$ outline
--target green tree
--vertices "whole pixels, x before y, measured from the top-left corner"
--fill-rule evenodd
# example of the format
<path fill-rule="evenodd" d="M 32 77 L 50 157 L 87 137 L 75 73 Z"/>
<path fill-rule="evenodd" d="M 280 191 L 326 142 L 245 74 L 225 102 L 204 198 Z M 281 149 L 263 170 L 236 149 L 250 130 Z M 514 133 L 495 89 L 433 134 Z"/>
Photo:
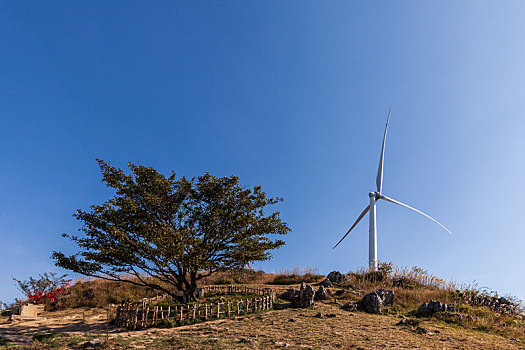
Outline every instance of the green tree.
<path fill-rule="evenodd" d="M 173 287 L 183 292 L 183 301 L 194 300 L 198 280 L 215 272 L 242 267 L 252 261 L 263 261 L 271 258 L 270 251 L 283 245 L 284 241 L 269 239 L 270 234 L 287 234 L 291 229 L 280 219 L 279 212 L 265 214 L 264 207 L 281 202 L 282 198 L 271 198 L 257 186 L 248 189 L 241 186 L 236 176 L 216 177 L 208 173 L 192 179 L 176 178 L 174 171 L 167 177 L 153 168 L 129 163 L 130 175 L 102 160 L 97 160 L 102 173 L 102 181 L 115 190 L 115 196 L 101 205 L 92 205 L 89 211 L 78 210 L 74 215 L 82 224 L 82 237 L 66 234 L 62 235 L 70 239 L 81 249 L 78 253 L 68 256 L 61 252 L 52 252 L 56 265 L 84 275 L 149 287 L 176 296 Z"/>

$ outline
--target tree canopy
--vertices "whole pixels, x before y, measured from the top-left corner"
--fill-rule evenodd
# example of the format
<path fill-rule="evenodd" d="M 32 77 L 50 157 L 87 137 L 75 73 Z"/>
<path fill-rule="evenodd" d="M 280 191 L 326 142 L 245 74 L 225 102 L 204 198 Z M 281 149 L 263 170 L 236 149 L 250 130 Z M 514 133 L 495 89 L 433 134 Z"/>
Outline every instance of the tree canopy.
<path fill-rule="evenodd" d="M 258 186 L 247 188 L 241 186 L 237 176 L 217 177 L 208 173 L 191 179 L 177 178 L 174 171 L 167 177 L 153 168 L 129 163 L 130 175 L 102 160 L 97 160 L 102 173 L 102 181 L 116 192 L 112 198 L 100 205 L 92 205 L 88 211 L 78 210 L 73 216 L 82 222 L 81 236 L 62 234 L 74 242 L 81 249 L 78 253 L 68 256 L 61 252 L 54 252 L 52 257 L 56 265 L 84 275 L 145 286 L 175 295 L 174 288 L 183 292 L 185 301 L 193 299 L 198 280 L 215 272 L 242 267 L 249 262 L 271 259 L 270 251 L 285 244 L 282 240 L 268 238 L 271 234 L 283 235 L 291 231 L 286 223 L 281 220 L 279 212 L 265 213 L 265 207 L 283 201 L 278 197 L 270 197 Z"/>

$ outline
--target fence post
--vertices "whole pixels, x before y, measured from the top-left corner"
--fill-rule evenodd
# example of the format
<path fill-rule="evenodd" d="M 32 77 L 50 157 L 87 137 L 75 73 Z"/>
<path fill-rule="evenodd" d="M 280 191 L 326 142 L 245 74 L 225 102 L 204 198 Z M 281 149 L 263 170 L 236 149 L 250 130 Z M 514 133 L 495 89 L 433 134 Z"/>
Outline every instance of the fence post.
<path fill-rule="evenodd" d="M 133 329 L 135 330 L 137 328 L 138 314 L 139 310 L 139 306 L 137 304 L 135 311 L 133 319 Z"/>
<path fill-rule="evenodd" d="M 119 323 L 120 311 L 120 306 L 117 306 L 116 310 L 115 323 L 116 326 L 119 327 Z"/>
<path fill-rule="evenodd" d="M 148 304 L 146 309 L 145 318 L 145 326 L 149 325 L 148 324 L 148 319 L 150 307 L 150 305 Z"/>
<path fill-rule="evenodd" d="M 230 302 L 229 300 L 227 303 L 227 313 L 229 319 L 231 317 Z"/>
<path fill-rule="evenodd" d="M 195 321 L 196 315 L 196 309 L 197 305 L 195 304 L 194 303 L 192 317 L 192 321 Z"/>
<path fill-rule="evenodd" d="M 123 324 L 126 328 L 128 325 L 128 323 L 127 323 L 129 316 L 129 305 L 130 304 L 126 303 L 123 321 Z"/>
<path fill-rule="evenodd" d="M 217 319 L 220 319 L 220 303 L 218 300 L 217 305 Z"/>

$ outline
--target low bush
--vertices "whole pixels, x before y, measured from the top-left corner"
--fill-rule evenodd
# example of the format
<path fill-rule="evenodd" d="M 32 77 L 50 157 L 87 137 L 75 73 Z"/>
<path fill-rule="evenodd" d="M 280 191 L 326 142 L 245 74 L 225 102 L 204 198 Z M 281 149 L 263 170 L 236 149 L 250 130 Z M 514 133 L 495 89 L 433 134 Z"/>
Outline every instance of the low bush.
<path fill-rule="evenodd" d="M 207 277 L 202 279 L 199 283 L 199 285 L 217 285 L 240 284 L 262 284 L 267 283 L 268 279 L 268 274 L 261 270 L 255 270 L 244 268 L 240 268 L 238 269 L 234 269 L 230 271 L 225 271 L 217 272 Z"/>
<path fill-rule="evenodd" d="M 68 295 L 60 297 L 54 308 L 58 309 L 83 307 L 104 307 L 111 304 L 116 304 L 126 300 L 135 301 L 145 298 L 149 298 L 157 296 L 159 292 L 149 288 L 139 286 L 135 286 L 128 283 L 120 282 L 108 281 L 100 279 L 85 279 L 79 278 L 70 286 Z"/>
<path fill-rule="evenodd" d="M 28 280 L 22 281 L 13 278 L 13 280 L 17 286 L 17 287 L 26 297 L 28 302 L 36 304 L 51 304 L 56 303 L 58 298 L 64 295 L 68 292 L 68 288 L 70 284 L 70 280 L 64 278 L 68 275 L 59 276 L 55 273 L 45 273 L 40 275 L 36 278 L 30 276 Z"/>
<path fill-rule="evenodd" d="M 324 277 L 323 275 L 319 275 L 307 273 L 303 275 L 294 274 L 286 275 L 287 274 L 282 275 L 282 274 L 276 276 L 271 282 L 271 284 L 280 285 L 290 285 L 303 283 L 316 283 L 322 280 Z"/>

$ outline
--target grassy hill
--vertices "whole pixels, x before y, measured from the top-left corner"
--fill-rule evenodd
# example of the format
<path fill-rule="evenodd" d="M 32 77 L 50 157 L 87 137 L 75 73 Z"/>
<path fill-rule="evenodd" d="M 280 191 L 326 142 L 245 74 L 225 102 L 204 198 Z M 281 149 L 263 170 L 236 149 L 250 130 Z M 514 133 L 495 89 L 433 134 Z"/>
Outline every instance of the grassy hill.
<path fill-rule="evenodd" d="M 270 348 L 310 349 L 349 348 L 361 349 L 396 348 L 525 349 L 525 320 L 516 300 L 466 287 L 461 288 L 437 278 L 418 268 L 400 269 L 385 263 L 378 272 L 360 271 L 347 274 L 344 282 L 329 289 L 329 299 L 316 302 L 312 308 L 300 309 L 289 308 L 171 328 L 151 328 L 132 332 L 111 326 L 106 303 L 124 296 L 140 298 L 153 292 L 96 280 L 76 282 L 69 296 L 57 310 L 47 312 L 48 321 L 26 321 L 8 324 L 5 318 L 1 320 L 0 329 L 1 343 L 3 348 L 85 348 L 90 346 L 100 348 L 172 348 L 203 349 Z M 269 286 L 281 292 L 304 281 L 312 284 L 325 279 L 311 271 L 292 271 L 287 273 L 273 274 L 244 270 L 214 275 L 207 280 L 206 284 L 252 284 Z M 360 300 L 366 293 L 380 288 L 392 289 L 395 294 L 394 305 L 383 308 L 379 315 L 355 311 L 346 311 L 340 308 L 343 303 Z M 423 316 L 417 310 L 421 303 L 439 299 L 443 303 L 456 305 L 454 311 L 440 312 Z M 277 299 L 277 303 L 286 306 L 286 301 Z M 517 308 L 502 307 L 507 302 Z"/>

